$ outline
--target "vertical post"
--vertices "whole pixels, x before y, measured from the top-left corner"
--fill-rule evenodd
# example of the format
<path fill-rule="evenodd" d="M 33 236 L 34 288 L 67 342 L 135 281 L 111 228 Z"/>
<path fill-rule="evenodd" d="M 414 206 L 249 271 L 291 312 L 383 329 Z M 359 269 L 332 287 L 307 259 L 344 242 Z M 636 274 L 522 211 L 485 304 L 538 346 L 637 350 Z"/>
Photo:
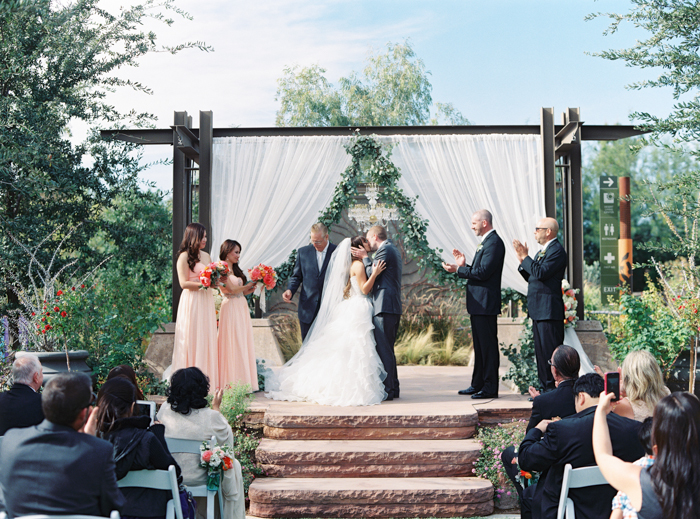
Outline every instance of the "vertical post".
<path fill-rule="evenodd" d="M 581 131 L 579 126 L 573 139 L 572 146 L 569 156 L 569 180 L 567 192 L 567 205 L 568 211 L 567 225 L 568 245 L 567 249 L 569 261 L 568 271 L 570 284 L 575 288 L 579 288 L 580 292 L 576 297 L 578 302 L 577 313 L 579 319 L 584 319 L 583 267 L 583 218 L 581 165 L 582 161 L 581 150 Z M 579 108 L 568 108 L 567 120 L 581 122 Z"/>
<path fill-rule="evenodd" d="M 633 250 L 631 232 L 631 210 L 629 197 L 630 195 L 630 177 L 619 177 L 618 182 L 620 199 L 619 204 L 620 220 L 618 248 L 619 274 L 619 282 L 622 287 L 628 287 L 631 293 L 633 289 Z"/>
<path fill-rule="evenodd" d="M 179 300 L 182 292 L 177 275 L 177 253 L 187 225 L 187 219 L 189 212 L 187 208 L 189 185 L 184 154 L 178 150 L 178 134 L 173 130 L 173 193 L 172 254 L 173 258 L 172 273 L 172 321 L 176 322 Z M 174 112 L 174 125 L 185 125 L 187 120 L 187 112 Z"/>
<path fill-rule="evenodd" d="M 556 218 L 556 186 L 555 163 L 555 138 L 553 108 L 547 108 L 541 107 L 541 116 L 540 133 L 542 141 L 543 159 L 543 164 L 545 207 L 546 216 Z"/>
<path fill-rule="evenodd" d="M 213 239 L 211 225 L 211 180 L 213 153 L 213 116 L 211 111 L 200 111 L 199 120 L 199 214 L 198 221 L 206 228 L 209 238 L 206 250 L 208 251 Z"/>

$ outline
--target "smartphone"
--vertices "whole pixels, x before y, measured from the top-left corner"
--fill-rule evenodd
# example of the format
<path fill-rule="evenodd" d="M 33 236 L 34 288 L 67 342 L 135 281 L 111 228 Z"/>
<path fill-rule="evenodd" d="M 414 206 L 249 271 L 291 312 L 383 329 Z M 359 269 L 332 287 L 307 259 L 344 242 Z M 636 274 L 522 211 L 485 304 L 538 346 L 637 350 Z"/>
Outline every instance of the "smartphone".
<path fill-rule="evenodd" d="M 613 400 L 616 401 L 620 399 L 620 374 L 617 372 L 607 372 L 604 377 L 605 387 L 605 394 L 614 393 L 614 397 Z"/>
<path fill-rule="evenodd" d="M 134 415 L 139 416 L 149 416 L 151 419 L 151 423 L 153 423 L 155 415 L 155 402 L 149 401 L 137 400 L 136 405 L 134 409 Z"/>

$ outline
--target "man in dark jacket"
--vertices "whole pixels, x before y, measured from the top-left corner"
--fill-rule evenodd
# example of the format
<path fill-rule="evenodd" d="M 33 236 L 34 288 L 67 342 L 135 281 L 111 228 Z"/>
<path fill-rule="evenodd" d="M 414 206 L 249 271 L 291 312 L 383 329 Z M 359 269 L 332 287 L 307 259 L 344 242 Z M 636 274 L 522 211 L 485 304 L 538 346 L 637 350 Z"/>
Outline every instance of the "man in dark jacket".
<path fill-rule="evenodd" d="M 46 418 L 41 424 L 23 429 L 10 429 L 4 437 L 0 449 L 0 485 L 4 490 L 8 516 L 13 517 L 36 514 L 65 515 L 79 514 L 84 515 L 107 516 L 114 510 L 121 510 L 125 501 L 117 485 L 112 444 L 91 435 L 78 432 L 85 425 L 95 398 L 92 391 L 90 378 L 83 373 L 73 373 L 58 374 L 46 384 L 42 399 L 42 408 Z"/>
<path fill-rule="evenodd" d="M 564 321 L 565 313 L 561 287 L 568 261 L 566 251 L 556 238 L 560 226 L 554 218 L 544 218 L 538 222 L 534 235 L 537 242 L 543 247 L 534 260 L 529 257 L 527 245 L 514 239 L 513 244 L 520 263 L 519 272 L 528 283 L 527 301 L 529 315 L 533 322 L 533 335 L 539 380 L 542 392 L 554 389 L 554 381 L 547 363 L 556 347 L 564 342 Z"/>
<path fill-rule="evenodd" d="M 443 264 L 444 269 L 468 280 L 466 292 L 466 307 L 470 317 L 474 348 L 474 368 L 470 387 L 459 391 L 460 394 L 469 395 L 474 399 L 497 398 L 499 385 L 499 355 L 497 325 L 497 318 L 501 311 L 501 280 L 505 254 L 505 246 L 493 227 L 491 212 L 481 209 L 472 215 L 471 228 L 482 241 L 477 248 L 471 265 L 467 265 L 465 256 L 458 249 L 452 250 L 456 264 Z"/>
<path fill-rule="evenodd" d="M 29 354 L 17 358 L 14 362 L 12 368 L 13 385 L 9 391 L 0 393 L 0 436 L 4 435 L 10 428 L 22 428 L 37 425 L 43 421 L 44 415 L 41 406 L 41 396 L 38 392 L 43 382 L 43 373 L 41 364 L 35 355 Z"/>
<path fill-rule="evenodd" d="M 592 432 L 594 416 L 599 397 L 604 388 L 603 378 L 593 372 L 582 376 L 574 384 L 573 390 L 577 413 L 559 421 L 544 420 L 528 432 L 519 448 L 518 457 L 521 470 L 542 472 L 536 486 L 525 489 L 521 506 L 523 518 L 544 519 L 556 516 L 563 478 L 564 466 L 569 463 L 574 468 L 596 466 L 592 445 Z M 609 516 L 612 499 L 617 492 L 608 484 L 569 490 L 569 496 L 574 503 L 577 519 L 595 519 Z M 644 455 L 644 450 L 638 438 L 638 433 L 641 423 L 610 413 L 608 420 L 614 455 L 627 462 L 633 462 Z"/>
<path fill-rule="evenodd" d="M 329 242 L 328 229 L 323 223 L 317 223 L 312 226 L 310 235 L 311 245 L 305 246 L 298 249 L 294 269 L 288 281 L 288 288 L 283 294 L 284 302 L 290 302 L 300 285 L 302 288 L 298 306 L 298 316 L 301 330 L 302 340 L 305 338 L 319 310 L 326 271 L 331 256 L 337 246 Z"/>

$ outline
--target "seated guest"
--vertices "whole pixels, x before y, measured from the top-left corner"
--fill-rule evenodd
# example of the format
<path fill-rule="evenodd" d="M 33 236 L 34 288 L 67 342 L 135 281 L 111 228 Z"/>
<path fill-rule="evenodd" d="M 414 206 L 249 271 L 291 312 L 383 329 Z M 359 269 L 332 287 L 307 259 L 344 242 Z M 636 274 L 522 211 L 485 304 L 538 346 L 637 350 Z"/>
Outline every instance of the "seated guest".
<path fill-rule="evenodd" d="M 700 430 L 700 402 L 693 394 L 677 392 L 662 399 L 653 412 L 652 439 L 655 462 L 649 469 L 621 460 L 611 443 L 611 395 L 601 395 L 599 406 L 595 413 L 593 440 L 595 458 L 605 479 L 614 487 L 627 495 L 633 508 L 641 519 L 689 519 L 697 517 L 700 506 Z"/>
<path fill-rule="evenodd" d="M 136 387 L 125 377 L 117 376 L 105 382 L 98 394 L 94 420 L 91 420 L 86 430 L 110 442 L 113 446 L 117 480 L 122 479 L 131 470 L 167 470 L 170 465 L 175 465 L 179 477 L 180 469 L 167 448 L 164 436 L 165 428 L 161 423 L 150 426 L 150 416 L 133 416 L 136 399 Z M 170 490 L 163 490 L 130 487 L 121 489 L 126 501 L 122 511 L 122 517 L 150 518 L 165 517 L 167 503 L 172 497 Z"/>
<path fill-rule="evenodd" d="M 634 464 L 643 468 L 649 468 L 654 462 L 653 448 L 651 436 L 652 425 L 653 421 L 652 417 L 648 417 L 643 421 L 639 431 L 639 439 L 645 451 L 645 456 L 634 462 Z M 630 503 L 629 498 L 624 492 L 619 491 L 612 502 L 612 512 L 609 519 L 637 519 L 638 515 Z M 595 419 L 594 421 L 594 429 L 595 427 Z"/>
<path fill-rule="evenodd" d="M 0 436 L 4 435 L 8 429 L 26 427 L 37 425 L 43 421 L 44 417 L 41 406 L 41 396 L 38 392 L 43 382 L 43 373 L 41 364 L 35 355 L 24 355 L 15 360 L 12 367 L 12 373 L 13 385 L 9 391 L 0 393 Z"/>
<path fill-rule="evenodd" d="M 561 345 L 555 349 L 549 362 L 550 367 L 555 383 L 555 390 L 534 397 L 531 416 L 525 432 L 534 428 L 543 420 L 550 420 L 554 418 L 564 418 L 576 413 L 573 392 L 573 384 L 578 375 L 580 368 L 580 359 L 576 349 L 566 345 Z M 518 460 L 516 456 L 514 446 L 509 446 L 502 452 L 501 457 L 506 473 L 516 489 L 521 500 L 523 489 L 516 477 L 519 473 Z"/>
<path fill-rule="evenodd" d="M 111 369 L 107 377 L 107 381 L 115 377 L 119 376 L 127 378 L 136 388 L 136 400 L 144 400 L 144 396 L 138 385 L 135 372 L 131 366 L 124 364 L 115 367 Z"/>
<path fill-rule="evenodd" d="M 0 450 L 0 484 L 4 489 L 8 515 L 12 517 L 35 514 L 108 516 L 112 510 L 121 510 L 125 501 L 117 485 L 112 445 L 106 441 L 78 431 L 84 427 L 95 399 L 90 378 L 86 374 L 73 372 L 58 374 L 48 382 L 42 395 L 42 408 L 46 419 L 38 425 L 22 429 L 11 429 L 4 436 Z"/>
<path fill-rule="evenodd" d="M 211 409 L 207 407 L 207 397 L 210 385 L 207 377 L 197 366 L 178 370 L 172 375 L 170 387 L 167 392 L 167 402 L 161 406 L 157 418 L 166 427 L 166 436 L 181 439 L 209 440 L 212 436 L 216 437 L 217 444 L 227 444 L 232 447 L 234 438 L 232 430 L 226 419 L 219 411 L 223 394 L 223 390 L 217 390 L 214 396 Z M 234 459 L 234 468 L 223 473 L 221 488 L 224 501 L 223 519 L 245 519 L 245 503 L 242 474 L 239 462 Z M 185 485 L 206 485 L 206 469 L 199 466 L 200 458 L 197 454 L 175 453 L 174 456 L 181 467 Z M 198 503 L 198 510 L 207 510 L 203 503 Z"/>
<path fill-rule="evenodd" d="M 537 485 L 525 488 L 521 505 L 522 517 L 540 519 L 555 517 L 562 485 L 564 466 L 569 463 L 575 468 L 595 465 L 592 444 L 593 418 L 600 394 L 604 388 L 603 378 L 595 373 L 589 373 L 578 378 L 573 387 L 573 391 L 577 413 L 558 421 L 544 420 L 528 432 L 519 448 L 518 457 L 521 470 L 542 472 Z M 612 487 L 606 485 L 569 490 L 569 496 L 574 503 L 577 518 L 588 519 L 607 517 L 615 491 Z M 622 459 L 631 462 L 645 454 L 637 436 L 641 423 L 613 414 L 608 419 L 615 454 Z"/>
<path fill-rule="evenodd" d="M 656 405 L 661 399 L 670 394 L 669 389 L 665 386 L 660 368 L 655 358 L 647 351 L 642 350 L 631 352 L 626 356 L 621 368 L 620 379 L 621 390 L 627 396 L 617 403 L 613 402 L 612 407 L 615 413 L 641 422 L 646 418 L 652 416 Z"/>

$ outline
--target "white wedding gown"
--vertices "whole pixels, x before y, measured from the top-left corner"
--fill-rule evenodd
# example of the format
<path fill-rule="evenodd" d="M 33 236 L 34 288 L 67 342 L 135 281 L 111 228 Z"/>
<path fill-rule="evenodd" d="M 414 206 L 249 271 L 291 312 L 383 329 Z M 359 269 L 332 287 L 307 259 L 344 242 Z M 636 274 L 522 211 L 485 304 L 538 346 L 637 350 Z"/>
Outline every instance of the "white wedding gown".
<path fill-rule="evenodd" d="M 371 299 L 362 293 L 356 277 L 350 278 L 351 290 L 349 299 L 343 299 L 341 290 L 345 285 L 350 264 L 350 254 L 349 239 L 345 239 L 338 247 L 331 260 L 324 286 L 321 307 L 312 327 L 299 352 L 277 372 L 266 378 L 267 397 L 277 400 L 315 402 L 322 405 L 343 406 L 359 406 L 380 404 L 386 396 L 383 381 L 387 376 L 376 350 L 372 324 L 373 307 Z M 341 285 L 343 269 L 345 283 Z"/>

